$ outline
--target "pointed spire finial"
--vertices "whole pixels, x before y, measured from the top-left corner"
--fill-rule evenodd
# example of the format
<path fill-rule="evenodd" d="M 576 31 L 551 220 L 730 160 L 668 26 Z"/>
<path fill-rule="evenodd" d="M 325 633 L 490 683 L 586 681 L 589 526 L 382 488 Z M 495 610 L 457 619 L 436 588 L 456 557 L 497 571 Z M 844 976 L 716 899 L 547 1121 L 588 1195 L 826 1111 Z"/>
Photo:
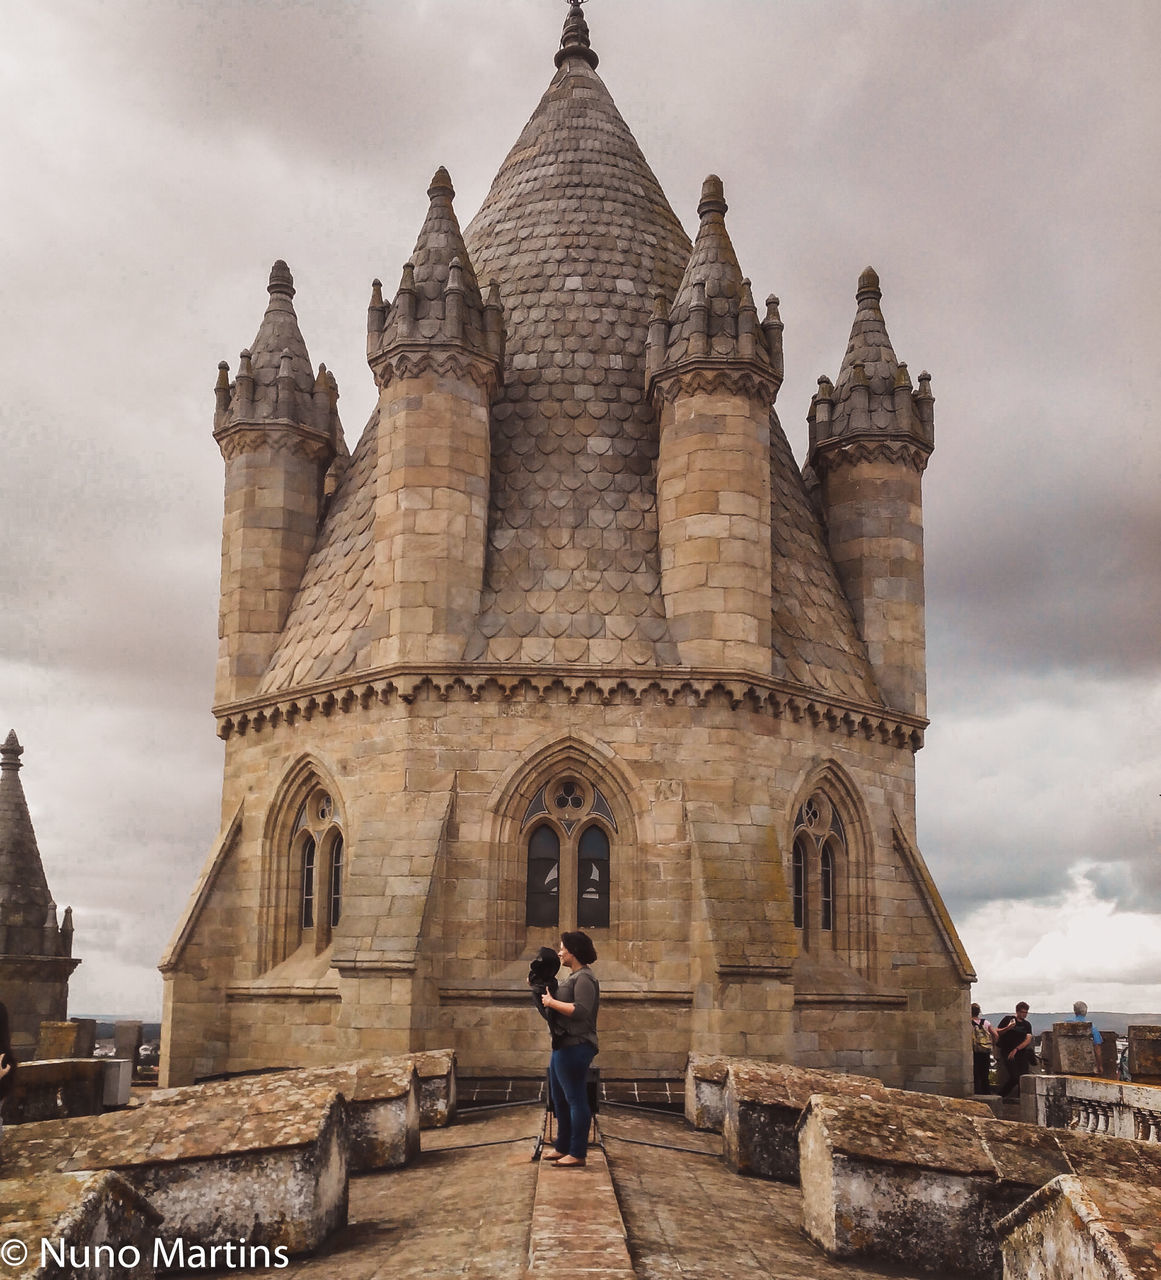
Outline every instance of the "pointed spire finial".
<path fill-rule="evenodd" d="M 11 730 L 0 749 L 0 768 L 20 769 L 20 757 L 24 750 L 17 737 L 15 730 Z"/>
<path fill-rule="evenodd" d="M 268 286 L 268 292 L 271 296 L 278 295 L 293 298 L 295 291 L 292 275 L 286 262 L 280 259 L 275 262 L 271 270 Z"/>
<path fill-rule="evenodd" d="M 433 201 L 441 197 L 450 202 L 456 195 L 448 171 L 444 166 L 440 166 L 432 178 L 428 191 L 429 198 Z"/>
<path fill-rule="evenodd" d="M 721 178 L 711 173 L 704 181 L 698 208 L 698 217 L 704 219 L 708 214 L 715 213 L 724 216 L 729 209 L 724 197 L 724 188 Z"/>
<path fill-rule="evenodd" d="M 860 302 L 866 299 L 872 299 L 879 302 L 882 296 L 879 277 L 877 273 L 873 268 L 868 266 L 860 276 L 856 298 Z"/>
<path fill-rule="evenodd" d="M 570 7 L 562 35 L 560 48 L 555 56 L 555 65 L 559 68 L 568 57 L 580 57 L 594 70 L 599 64 L 598 55 L 591 49 L 589 28 L 584 16 L 582 7 L 586 0 L 570 0 Z"/>

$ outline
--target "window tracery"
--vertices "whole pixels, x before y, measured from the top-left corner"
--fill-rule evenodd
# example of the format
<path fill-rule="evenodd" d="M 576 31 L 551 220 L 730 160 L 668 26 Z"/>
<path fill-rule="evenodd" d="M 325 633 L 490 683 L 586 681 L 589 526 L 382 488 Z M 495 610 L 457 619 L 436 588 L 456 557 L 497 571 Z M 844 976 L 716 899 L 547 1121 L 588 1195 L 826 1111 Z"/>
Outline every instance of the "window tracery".
<path fill-rule="evenodd" d="M 525 922 L 527 927 L 601 929 L 610 926 L 611 898 L 612 838 L 617 834 L 617 823 L 608 801 L 597 786 L 569 771 L 544 782 L 527 805 L 520 828 L 526 851 L 527 884 Z"/>
<path fill-rule="evenodd" d="M 314 786 L 301 803 L 293 824 L 289 854 L 292 867 L 298 870 L 298 924 L 301 943 L 313 938 L 320 949 L 329 943 L 331 930 L 339 924 L 342 912 L 344 845 L 341 816 L 330 793 L 321 786 Z"/>
<path fill-rule="evenodd" d="M 833 947 L 839 912 L 838 888 L 847 859 L 847 842 L 842 820 L 836 807 L 823 790 L 812 793 L 800 807 L 796 816 L 791 856 L 793 916 L 795 927 L 802 931 L 805 945 L 818 944 Z"/>

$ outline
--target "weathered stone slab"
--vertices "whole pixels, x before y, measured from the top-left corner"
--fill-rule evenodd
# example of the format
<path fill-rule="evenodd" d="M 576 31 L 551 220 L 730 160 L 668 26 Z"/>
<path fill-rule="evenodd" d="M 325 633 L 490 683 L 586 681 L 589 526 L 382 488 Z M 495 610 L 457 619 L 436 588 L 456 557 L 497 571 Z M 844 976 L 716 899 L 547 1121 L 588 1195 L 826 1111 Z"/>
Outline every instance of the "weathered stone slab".
<path fill-rule="evenodd" d="M 5 1135 L 5 1171 L 14 1177 L 30 1178 L 50 1173 L 113 1169 L 121 1174 L 165 1216 L 160 1235 L 169 1248 L 179 1239 L 201 1245 L 245 1238 L 251 1245 L 285 1249 L 287 1253 L 310 1251 L 346 1222 L 349 1157 L 349 1139 L 344 1101 L 332 1088 L 297 1086 L 283 1078 L 268 1079 L 267 1089 L 253 1088 L 243 1097 L 215 1095 L 161 1099 L 150 1105 L 82 1120 L 62 1120 L 22 1126 Z"/>
<path fill-rule="evenodd" d="M 101 1059 L 65 1058 L 22 1063 L 15 1073 L 11 1092 L 4 1104 L 4 1122 L 13 1125 L 73 1116 L 97 1115 L 103 1108 L 105 1068 Z"/>
<path fill-rule="evenodd" d="M 78 1030 L 77 1024 L 69 1021 L 45 1021 L 40 1022 L 37 1036 L 36 1049 L 36 1060 L 41 1061 L 73 1058 L 77 1056 Z"/>
<path fill-rule="evenodd" d="M 84 1058 L 92 1057 L 96 1046 L 96 1020 L 91 1018 L 71 1018 L 70 1020 L 77 1029 L 75 1048 L 75 1056 Z"/>
<path fill-rule="evenodd" d="M 292 1088 L 326 1088 L 341 1094 L 346 1106 L 351 1143 L 350 1172 L 399 1167 L 415 1159 L 420 1149 L 420 1117 L 419 1086 L 412 1055 L 395 1055 L 340 1064 L 239 1077 L 169 1090 L 157 1090 L 147 1099 L 149 1104 L 183 1102 L 204 1098 L 235 1099 L 243 1107 L 248 1096 L 265 1096 L 283 1080 Z"/>
<path fill-rule="evenodd" d="M 420 1120 L 421 1128 L 445 1127 L 455 1119 L 457 1106 L 456 1059 L 453 1049 L 429 1051 L 412 1055 L 420 1089 Z"/>
<path fill-rule="evenodd" d="M 1131 1080 L 1138 1084 L 1161 1084 L 1161 1026 L 1143 1025 L 1128 1026 L 1127 1036 L 1128 1042 L 1128 1069 Z"/>
<path fill-rule="evenodd" d="M 1003 1258 L 1004 1280 L 1155 1280 L 1161 1276 L 1161 1190 L 1113 1179 L 1083 1178 L 1071 1174 L 1057 1177 L 1020 1204 L 998 1224 Z"/>
<path fill-rule="evenodd" d="M 991 1118 L 992 1112 L 986 1102 L 892 1089 L 873 1078 L 771 1063 L 732 1059 L 729 1063 L 724 1099 L 723 1150 L 726 1163 L 736 1172 L 787 1181 L 798 1180 L 798 1121 L 812 1094 L 823 1093 L 842 1098 L 877 1100 L 917 1109 Z"/>
<path fill-rule="evenodd" d="M 118 1280 L 127 1275 L 148 1279 L 154 1276 L 154 1241 L 161 1219 L 160 1213 L 120 1175 L 107 1171 L 93 1174 L 73 1173 L 42 1174 L 33 1179 L 0 1179 L 0 1221 L 6 1241 L 22 1243 L 29 1251 L 23 1264 L 6 1254 L 4 1275 L 22 1280 L 56 1280 L 81 1275 L 102 1280 Z"/>
<path fill-rule="evenodd" d="M 1100 1061 L 1092 1035 L 1092 1024 L 1088 1022 L 1065 1021 L 1053 1025 L 1051 1060 L 1052 1068 L 1056 1074 L 1100 1076 Z"/>
<path fill-rule="evenodd" d="M 991 1215 L 995 1170 L 969 1116 L 920 1111 L 881 1103 L 815 1096 L 804 1113 L 799 1132 L 805 1232 L 831 1256 L 879 1258 L 906 1262 L 938 1274 L 996 1275 L 998 1255 L 994 1234 L 983 1226 Z"/>
<path fill-rule="evenodd" d="M 697 1129 L 722 1132 L 725 1113 L 725 1090 L 730 1058 L 699 1054 L 690 1054 L 687 1060 L 684 1095 L 684 1109 L 687 1122 Z"/>
<path fill-rule="evenodd" d="M 142 1041 L 142 1022 L 134 1020 L 122 1020 L 114 1023 L 114 1057 L 128 1059 L 133 1063 L 136 1072 Z"/>
<path fill-rule="evenodd" d="M 816 1096 L 812 1098 L 798 1128 L 806 1233 L 833 1256 L 884 1258 L 943 1274 L 999 1276 L 1000 1259 L 994 1225 L 1024 1199 L 1056 1176 L 1074 1171 L 1072 1163 L 1052 1132 L 957 1111 L 931 1111 L 886 1102 Z"/>

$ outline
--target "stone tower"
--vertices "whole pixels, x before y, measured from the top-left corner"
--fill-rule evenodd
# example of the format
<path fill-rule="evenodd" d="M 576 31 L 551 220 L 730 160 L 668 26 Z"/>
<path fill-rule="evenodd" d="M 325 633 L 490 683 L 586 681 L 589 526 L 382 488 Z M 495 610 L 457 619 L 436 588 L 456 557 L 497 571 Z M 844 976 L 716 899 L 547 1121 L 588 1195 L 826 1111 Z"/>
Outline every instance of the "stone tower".
<path fill-rule="evenodd" d="M 12 730 L 0 748 L 0 997 L 8 1007 L 14 1047 L 26 1055 L 35 1047 L 40 1021 L 64 1021 L 67 1016 L 68 980 L 80 960 L 72 958 L 73 928 L 71 907 L 58 919 L 57 905 L 51 897 L 19 774 L 23 748 Z"/>
<path fill-rule="evenodd" d="M 895 358 L 880 306 L 879 276 L 870 267 L 860 276 L 857 294 L 858 310 L 836 384 L 821 376 L 809 415 L 810 443 L 808 462 L 819 478 L 828 542 L 842 585 L 850 601 L 880 689 L 889 704 L 922 715 L 926 713 L 925 628 L 921 478 L 934 445 L 933 402 L 928 373 L 919 374 L 919 390 L 914 390 L 906 366 Z"/>
<path fill-rule="evenodd" d="M 311 378 L 284 264 L 275 265 L 263 327 L 232 382 L 222 369 L 215 433 L 226 460 L 221 659 L 215 712 L 226 752 L 221 830 L 164 959 L 163 1077 L 172 1084 L 226 1071 L 451 1045 L 467 1074 L 541 1074 L 546 1046 L 525 988 L 528 955 L 563 930 L 585 928 L 600 952 L 602 1067 L 607 1076 L 678 1076 L 691 1049 L 853 1067 L 897 1084 L 961 1092 L 971 1077 L 964 1034 L 971 968 L 916 846 L 914 754 L 922 744 L 922 602 L 916 457 L 931 452 L 930 392 L 911 393 L 864 287 L 854 345 L 835 387 L 814 401 L 808 485 L 773 410 L 782 379 L 782 322 L 775 296 L 760 311 L 728 235 L 722 182 L 706 179 L 691 243 L 602 80 L 581 7 L 572 4 L 545 94 L 462 232 L 447 171 L 438 168 L 394 297 L 374 281 L 366 324 L 377 403 L 353 453 L 343 448 L 330 375 Z"/>

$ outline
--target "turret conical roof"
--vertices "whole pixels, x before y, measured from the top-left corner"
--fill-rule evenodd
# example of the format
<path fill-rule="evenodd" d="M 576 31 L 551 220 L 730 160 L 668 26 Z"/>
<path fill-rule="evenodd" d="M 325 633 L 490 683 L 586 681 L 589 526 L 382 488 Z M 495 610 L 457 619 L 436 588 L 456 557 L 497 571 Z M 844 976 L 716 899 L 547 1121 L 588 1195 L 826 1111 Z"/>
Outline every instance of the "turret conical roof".
<path fill-rule="evenodd" d="M 44 925 L 52 902 L 19 774 L 23 748 L 12 730 L 0 748 L 0 924 L 39 928 Z"/>
<path fill-rule="evenodd" d="M 293 305 L 295 290 L 291 273 L 285 261 L 277 260 L 272 267 L 268 285 L 269 303 L 250 351 L 250 362 L 254 380 L 254 403 L 256 416 L 264 417 L 273 414 L 277 399 L 276 386 L 285 355 L 289 355 L 289 368 L 293 375 L 295 389 L 306 397 L 311 395 L 316 379 Z"/>

